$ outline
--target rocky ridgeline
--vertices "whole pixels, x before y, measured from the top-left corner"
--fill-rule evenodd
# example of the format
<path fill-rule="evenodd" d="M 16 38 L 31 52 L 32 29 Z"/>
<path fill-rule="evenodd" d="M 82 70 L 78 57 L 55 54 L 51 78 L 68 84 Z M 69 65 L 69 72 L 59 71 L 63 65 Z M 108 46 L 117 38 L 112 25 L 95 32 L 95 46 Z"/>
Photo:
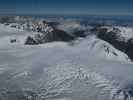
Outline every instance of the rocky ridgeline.
<path fill-rule="evenodd" d="M 121 31 L 122 32 L 120 28 L 116 27 L 110 27 L 112 28 L 108 27 L 103 27 L 99 26 L 101 27 L 96 27 L 91 30 L 91 32 L 92 32 L 97 35 L 97 37 L 103 40 L 108 42 L 113 45 L 116 49 L 120 50 L 125 53 L 133 60 L 133 52 L 132 54 L 133 48 L 133 37 L 128 38 L 123 36 L 124 32 L 122 35 Z M 128 35 L 132 34 L 133 34 L 133 33 L 131 33 Z"/>

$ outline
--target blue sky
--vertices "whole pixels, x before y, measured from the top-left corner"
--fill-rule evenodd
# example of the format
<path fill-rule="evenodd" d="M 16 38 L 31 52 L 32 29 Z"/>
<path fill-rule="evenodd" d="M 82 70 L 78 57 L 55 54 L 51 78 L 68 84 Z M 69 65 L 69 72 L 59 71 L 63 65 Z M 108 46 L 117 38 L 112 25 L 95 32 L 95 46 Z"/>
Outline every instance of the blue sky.
<path fill-rule="evenodd" d="M 133 0 L 0 0 L 0 14 L 5 13 L 3 14 L 9 13 L 26 14 L 114 14 L 133 15 Z"/>

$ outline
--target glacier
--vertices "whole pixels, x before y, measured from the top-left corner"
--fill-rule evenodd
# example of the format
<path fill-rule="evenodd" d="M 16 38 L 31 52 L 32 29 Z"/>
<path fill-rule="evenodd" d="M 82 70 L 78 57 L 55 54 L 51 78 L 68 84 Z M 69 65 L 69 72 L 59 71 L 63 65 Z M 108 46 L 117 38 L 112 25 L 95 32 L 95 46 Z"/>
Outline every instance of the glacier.
<path fill-rule="evenodd" d="M 68 42 L 60 41 L 55 41 L 43 44 L 35 45 L 26 45 L 24 44 L 27 37 L 35 32 L 25 30 L 11 27 L 0 24 L 0 100 L 133 100 L 133 79 L 132 74 L 133 68 L 133 64 L 129 57 L 124 53 L 105 41 L 100 39 L 95 35 L 89 35 L 84 38 L 77 38 L 76 40 Z M 11 39 L 16 39 L 16 43 L 11 43 Z M 71 29 L 71 25 L 67 27 Z M 74 26 L 75 28 L 80 26 Z M 60 26 L 61 29 L 64 25 L 62 27 Z"/>

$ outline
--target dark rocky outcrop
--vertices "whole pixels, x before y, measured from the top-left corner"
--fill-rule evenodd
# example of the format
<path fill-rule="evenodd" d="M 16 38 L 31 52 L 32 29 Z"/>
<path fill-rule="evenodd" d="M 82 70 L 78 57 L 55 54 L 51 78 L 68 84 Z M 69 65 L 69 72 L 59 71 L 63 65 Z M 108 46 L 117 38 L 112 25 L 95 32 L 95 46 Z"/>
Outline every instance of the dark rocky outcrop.
<path fill-rule="evenodd" d="M 35 34 L 35 35 L 31 37 L 32 36 L 28 36 L 25 43 L 27 45 L 33 45 L 42 44 L 47 42 L 60 41 L 70 41 L 74 39 L 74 37 L 61 30 L 55 29 L 51 32 L 47 33 L 43 33 Z"/>
<path fill-rule="evenodd" d="M 17 42 L 17 40 L 15 39 L 11 39 L 10 42 L 13 43 Z"/>
<path fill-rule="evenodd" d="M 33 39 L 33 37 L 28 36 L 26 40 L 25 45 L 37 45 L 39 43 L 37 41 Z"/>
<path fill-rule="evenodd" d="M 83 30 L 79 30 L 81 31 L 77 31 L 72 34 L 76 37 L 86 37 L 88 35 L 84 33 L 86 32 Z"/>

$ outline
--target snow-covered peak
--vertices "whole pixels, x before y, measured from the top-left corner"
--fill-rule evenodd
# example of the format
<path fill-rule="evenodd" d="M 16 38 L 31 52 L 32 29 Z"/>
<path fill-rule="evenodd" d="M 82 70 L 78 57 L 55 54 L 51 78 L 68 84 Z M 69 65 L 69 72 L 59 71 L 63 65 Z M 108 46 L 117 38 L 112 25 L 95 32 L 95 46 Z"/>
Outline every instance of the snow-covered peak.
<path fill-rule="evenodd" d="M 104 26 L 100 28 L 103 28 L 107 29 L 108 34 L 109 32 L 113 32 L 117 34 L 116 35 L 118 39 L 118 40 L 127 42 L 129 40 L 133 38 L 133 28 L 131 27 L 115 26 Z"/>
<path fill-rule="evenodd" d="M 108 59 L 116 61 L 116 60 L 119 61 L 123 61 L 127 62 L 130 61 L 129 57 L 124 53 L 116 49 L 110 44 L 102 40 L 92 37 L 89 39 L 89 52 L 93 55 L 101 57 L 105 59 L 105 58 Z"/>
<path fill-rule="evenodd" d="M 38 32 L 45 33 L 46 31 L 46 33 L 54 31 L 53 30 L 53 28 L 44 21 L 39 21 L 33 22 L 35 21 L 31 22 L 27 22 L 22 24 L 18 23 L 10 23 L 8 26 L 15 28 L 24 30 L 29 31 Z"/>
<path fill-rule="evenodd" d="M 116 29 L 117 27 L 120 31 L 120 37 L 124 37 L 126 39 L 124 40 L 128 40 L 132 38 L 133 38 L 133 28 L 127 27 L 123 27 L 117 26 Z"/>
<path fill-rule="evenodd" d="M 126 62 L 131 62 L 130 58 L 124 53 L 115 48 L 110 44 L 107 42 L 97 38 L 96 36 L 88 36 L 90 37 L 85 38 L 87 39 L 79 40 L 81 42 L 77 43 L 79 42 L 75 42 L 79 45 L 74 47 L 81 50 L 83 50 L 81 49 L 86 50 L 83 52 L 86 52 L 87 49 L 88 53 L 88 56 L 92 56 L 93 57 L 102 59 L 107 60 L 115 61 Z"/>

